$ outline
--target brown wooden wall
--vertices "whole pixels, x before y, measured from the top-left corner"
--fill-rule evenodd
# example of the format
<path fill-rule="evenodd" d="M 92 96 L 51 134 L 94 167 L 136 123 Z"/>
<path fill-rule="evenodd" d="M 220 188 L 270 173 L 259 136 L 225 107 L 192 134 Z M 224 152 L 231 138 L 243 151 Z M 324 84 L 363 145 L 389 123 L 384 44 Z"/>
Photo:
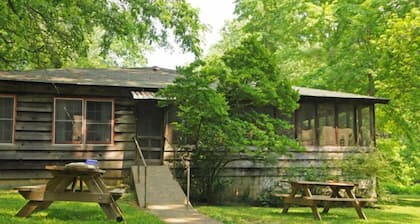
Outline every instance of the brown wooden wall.
<path fill-rule="evenodd" d="M 98 159 L 100 168 L 107 170 L 104 176 L 111 183 L 122 182 L 129 174 L 129 167 L 134 164 L 136 156 L 135 147 L 132 138 L 136 133 L 134 108 L 135 102 L 131 99 L 130 90 L 125 88 L 67 85 L 0 81 L 0 94 L 16 94 L 16 135 L 14 144 L 0 144 L 0 185 L 13 185 L 42 181 L 50 176 L 49 172 L 44 170 L 45 165 L 63 165 L 70 162 L 79 162 L 88 159 Z M 114 145 L 52 145 L 53 103 L 55 97 L 111 98 L 115 100 L 114 131 Z"/>

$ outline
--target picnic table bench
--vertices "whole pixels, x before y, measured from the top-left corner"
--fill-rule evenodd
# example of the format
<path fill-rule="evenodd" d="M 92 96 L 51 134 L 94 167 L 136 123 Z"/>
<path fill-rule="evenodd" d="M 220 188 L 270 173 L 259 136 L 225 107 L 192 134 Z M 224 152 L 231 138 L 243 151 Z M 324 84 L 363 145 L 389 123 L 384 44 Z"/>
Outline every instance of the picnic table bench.
<path fill-rule="evenodd" d="M 315 219 L 321 220 L 321 217 L 317 207 L 321 201 L 324 205 L 323 213 L 325 214 L 328 213 L 329 209 L 337 203 L 350 205 L 354 207 L 360 219 L 368 220 L 366 216 L 362 210 L 362 207 L 368 202 L 376 202 L 376 199 L 366 198 L 357 198 L 353 192 L 353 189 L 357 186 L 352 183 L 324 182 L 300 181 L 291 181 L 291 190 L 290 194 L 276 194 L 273 196 L 282 197 L 284 200 L 283 213 L 287 213 L 291 205 L 294 204 L 302 206 L 307 206 L 311 208 Z M 331 195 L 315 195 L 311 192 L 314 187 L 326 187 L 331 189 Z M 343 197 L 338 193 L 343 189 L 345 193 L 345 197 Z"/>
<path fill-rule="evenodd" d="M 15 215 L 21 217 L 29 217 L 32 213 L 46 209 L 55 201 L 95 202 L 99 204 L 109 219 L 120 221 L 124 220 L 123 214 L 120 208 L 116 202 L 123 194 L 125 190 L 123 189 L 116 189 L 109 191 L 104 183 L 102 175 L 105 171 L 94 167 L 72 166 L 46 166 L 46 169 L 50 171 L 53 175 L 46 185 L 24 186 L 16 188 L 18 191 L 25 199 L 29 200 L 26 205 Z"/>

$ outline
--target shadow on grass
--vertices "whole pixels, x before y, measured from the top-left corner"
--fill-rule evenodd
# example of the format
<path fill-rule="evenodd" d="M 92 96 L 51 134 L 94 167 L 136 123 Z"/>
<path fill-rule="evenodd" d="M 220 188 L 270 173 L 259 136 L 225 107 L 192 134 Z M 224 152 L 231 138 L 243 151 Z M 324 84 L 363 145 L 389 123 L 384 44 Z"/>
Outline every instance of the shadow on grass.
<path fill-rule="evenodd" d="M 59 202 L 61 203 L 56 202 L 51 205 L 48 209 L 48 213 L 47 217 L 50 218 L 66 221 L 91 221 L 95 220 L 96 221 L 103 220 L 104 222 L 108 221 L 106 215 L 103 211 L 101 207 L 97 204 L 85 203 L 81 206 L 76 203 L 67 203 Z"/>
<path fill-rule="evenodd" d="M 412 198 L 400 197 L 399 199 L 398 197 L 396 204 L 401 206 L 405 206 L 420 207 L 420 198 Z"/>

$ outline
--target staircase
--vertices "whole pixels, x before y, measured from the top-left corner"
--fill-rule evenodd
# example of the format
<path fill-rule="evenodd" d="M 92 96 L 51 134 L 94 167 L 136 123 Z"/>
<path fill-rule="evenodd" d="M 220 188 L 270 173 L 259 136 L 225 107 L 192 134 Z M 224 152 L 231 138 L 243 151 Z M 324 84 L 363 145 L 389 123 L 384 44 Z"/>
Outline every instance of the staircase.
<path fill-rule="evenodd" d="M 145 185 L 144 166 L 132 166 L 132 175 L 136 192 L 138 203 L 140 207 L 147 207 L 150 205 L 165 205 L 169 204 L 176 205 L 186 205 L 186 197 L 182 189 L 171 173 L 168 166 L 161 165 L 159 166 L 147 166 L 146 193 L 145 196 Z M 146 206 L 144 198 L 146 195 Z M 137 174 L 140 170 L 140 175 Z M 137 178 L 140 177 L 140 180 Z"/>

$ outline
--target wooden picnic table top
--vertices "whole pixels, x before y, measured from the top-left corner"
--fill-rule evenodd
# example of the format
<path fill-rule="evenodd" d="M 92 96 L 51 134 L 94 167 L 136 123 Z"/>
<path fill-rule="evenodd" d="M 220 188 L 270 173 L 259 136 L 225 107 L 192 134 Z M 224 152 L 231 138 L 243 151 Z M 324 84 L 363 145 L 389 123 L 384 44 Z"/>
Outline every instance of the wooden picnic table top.
<path fill-rule="evenodd" d="M 323 186 L 340 187 L 353 187 L 357 186 L 356 184 L 347 182 L 325 182 L 307 181 L 291 181 L 289 182 L 293 185 L 302 185 L 319 186 Z"/>
<path fill-rule="evenodd" d="M 105 173 L 105 171 L 96 167 L 92 167 L 86 166 L 87 167 L 79 166 L 60 166 L 52 165 L 48 165 L 44 168 L 47 170 L 53 173 L 54 174 L 65 174 L 84 175 L 103 174 Z"/>

